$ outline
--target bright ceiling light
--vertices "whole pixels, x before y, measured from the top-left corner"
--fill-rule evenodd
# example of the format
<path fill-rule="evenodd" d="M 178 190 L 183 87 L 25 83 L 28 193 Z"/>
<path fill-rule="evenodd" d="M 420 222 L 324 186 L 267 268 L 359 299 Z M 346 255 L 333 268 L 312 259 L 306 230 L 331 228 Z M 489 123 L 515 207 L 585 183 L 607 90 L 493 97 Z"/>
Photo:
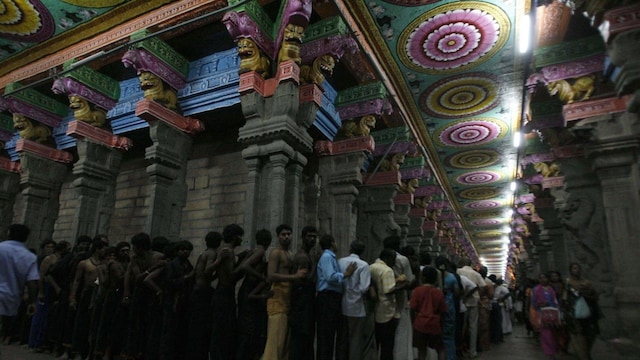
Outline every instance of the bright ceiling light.
<path fill-rule="evenodd" d="M 510 184 L 510 189 L 512 192 L 516 190 L 517 186 L 517 185 L 516 181 L 512 181 Z"/>
<path fill-rule="evenodd" d="M 531 19 L 529 14 L 525 14 L 522 18 L 522 25 L 518 28 L 522 30 L 521 31 L 519 41 L 519 51 L 523 54 L 529 52 L 531 33 Z"/>
<path fill-rule="evenodd" d="M 513 145 L 515 148 L 519 148 L 521 144 L 521 140 L 522 136 L 520 132 L 519 131 L 515 131 L 513 137 Z"/>

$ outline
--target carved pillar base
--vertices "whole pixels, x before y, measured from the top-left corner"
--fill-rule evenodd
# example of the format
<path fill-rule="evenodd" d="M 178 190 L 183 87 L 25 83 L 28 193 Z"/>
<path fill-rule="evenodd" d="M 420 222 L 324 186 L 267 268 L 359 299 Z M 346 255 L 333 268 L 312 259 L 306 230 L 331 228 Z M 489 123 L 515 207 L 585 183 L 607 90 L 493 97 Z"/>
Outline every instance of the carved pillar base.
<path fill-rule="evenodd" d="M 422 208 L 412 208 L 409 214 L 409 224 L 406 245 L 411 246 L 419 253 L 423 240 L 424 235 L 423 226 L 426 216 L 426 209 Z"/>
<path fill-rule="evenodd" d="M 79 160 L 74 164 L 73 173 L 78 176 L 73 183 L 78 195 L 78 206 L 73 223 L 73 238 L 83 234 L 104 234 L 108 233 L 111 216 L 113 212 L 115 200 L 115 188 L 116 180 L 123 154 L 118 150 L 80 138 L 77 142 L 77 148 Z"/>
<path fill-rule="evenodd" d="M 363 257 L 367 262 L 372 262 L 379 256 L 380 252 L 383 248 L 383 241 L 387 236 L 394 235 L 400 235 L 400 226 L 394 221 L 394 213 L 395 209 L 394 200 L 398 190 L 400 182 L 399 173 L 395 172 L 390 172 L 386 173 L 378 173 L 374 178 L 366 180 L 365 184 L 369 183 L 373 185 L 364 185 L 359 188 L 360 193 L 358 197 L 358 212 L 357 235 L 359 239 L 364 241 L 366 245 L 366 249 Z"/>
<path fill-rule="evenodd" d="M 172 241 L 179 240 L 182 210 L 186 202 L 186 183 L 187 159 L 191 152 L 192 140 L 187 134 L 161 121 L 154 121 L 150 123 L 149 132 L 154 144 L 146 149 L 145 158 L 152 163 L 146 169 L 151 185 L 149 197 L 149 209 L 145 229 L 152 237 L 163 236 Z"/>
<path fill-rule="evenodd" d="M 20 157 L 22 171 L 19 183 L 23 186 L 22 196 L 23 205 L 20 213 L 16 214 L 15 222 L 27 225 L 32 230 L 26 245 L 29 247 L 37 248 L 39 242 L 43 239 L 52 237 L 55 222 L 58 216 L 61 185 L 67 173 L 67 165 L 59 162 L 25 152 L 21 152 Z"/>
<path fill-rule="evenodd" d="M 4 229 L 0 232 L 0 241 L 6 240 L 6 233 L 4 230 L 8 228 L 8 226 L 12 224 L 14 213 L 13 208 L 16 195 L 19 191 L 20 176 L 16 173 L 4 170 L 0 170 L 0 229 Z"/>

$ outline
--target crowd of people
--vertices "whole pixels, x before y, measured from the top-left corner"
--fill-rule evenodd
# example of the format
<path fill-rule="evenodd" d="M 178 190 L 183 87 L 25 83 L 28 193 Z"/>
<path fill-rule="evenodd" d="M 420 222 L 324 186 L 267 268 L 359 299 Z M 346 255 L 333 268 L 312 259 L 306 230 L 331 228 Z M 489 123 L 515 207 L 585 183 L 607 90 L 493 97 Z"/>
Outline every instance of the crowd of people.
<path fill-rule="evenodd" d="M 599 320 L 601 315 L 598 303 L 598 295 L 591 283 L 582 278 L 582 267 L 577 263 L 571 263 L 569 269 L 569 276 L 565 281 L 559 272 L 555 271 L 540 274 L 537 283 L 530 279 L 525 292 L 525 309 L 529 313 L 524 318 L 527 323 L 528 333 L 532 333 L 540 342 L 544 354 L 551 359 L 555 359 L 560 353 L 570 353 L 575 354 L 579 360 L 591 360 L 591 349 L 596 337 L 599 333 Z"/>
<path fill-rule="evenodd" d="M 7 310 L 1 307 L 4 341 L 23 341 L 35 352 L 49 352 L 62 359 L 262 359 L 266 360 L 299 359 L 407 359 L 436 357 L 440 360 L 474 358 L 503 341 L 503 336 L 512 333 L 513 293 L 502 280 L 487 274 L 486 266 L 474 269 L 469 258 L 452 259 L 442 256 L 433 259 L 427 251 L 418 253 L 411 247 L 401 248 L 401 239 L 397 235 L 386 238 L 378 258 L 370 264 L 361 258 L 366 244 L 358 240 L 351 243 L 348 256 L 337 258 L 337 241 L 330 235 L 319 236 L 316 227 L 303 227 L 297 253 L 292 254 L 293 229 L 284 223 L 275 229 L 277 243 L 272 246 L 272 233 L 267 230 L 257 231 L 252 249 L 241 247 L 244 231 L 238 224 L 224 226 L 222 233 L 210 232 L 205 237 L 206 250 L 191 263 L 192 244 L 188 241 L 170 242 L 161 236 L 153 239 L 146 233 L 135 234 L 130 241 L 110 246 L 106 236 L 80 236 L 73 247 L 66 241 L 41 243 L 41 257 L 20 261 L 34 262 L 30 271 L 24 271 L 23 282 L 13 286 L 30 289 Z M 547 307 L 552 301 L 542 302 L 534 289 L 531 293 L 531 311 Z M 567 288 L 588 296 L 579 276 L 566 284 Z M 10 231 L 8 243 L 18 246 L 27 237 Z M 546 340 L 545 327 L 538 326 L 544 344 Z M 575 303 L 568 294 L 567 303 Z"/>

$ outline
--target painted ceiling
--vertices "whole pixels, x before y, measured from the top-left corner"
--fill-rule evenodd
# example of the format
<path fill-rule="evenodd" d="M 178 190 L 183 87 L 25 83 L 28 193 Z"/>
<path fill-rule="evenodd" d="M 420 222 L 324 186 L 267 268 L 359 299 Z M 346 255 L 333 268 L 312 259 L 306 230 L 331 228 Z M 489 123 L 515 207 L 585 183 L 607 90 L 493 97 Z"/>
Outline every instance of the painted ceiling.
<path fill-rule="evenodd" d="M 406 110 L 407 118 L 402 119 L 418 130 L 419 140 L 426 148 L 435 178 L 446 194 L 453 217 L 462 225 L 464 241 L 471 241 L 480 259 L 498 273 L 507 254 L 503 240 L 508 234 L 503 230 L 510 222 L 509 210 L 513 208 L 514 191 L 509 188 L 514 178 L 518 150 L 513 147 L 513 137 L 521 122 L 524 70 L 527 58 L 517 51 L 517 40 L 526 1 L 514 0 L 471 1 L 427 0 L 348 0 L 341 2 L 359 25 L 382 67 L 399 97 L 396 105 Z M 156 7 L 172 1 L 108 0 L 0 0 L 0 59 L 4 74 L 24 61 L 33 60 L 46 55 L 45 47 L 55 50 L 80 39 L 72 37 L 82 33 L 84 37 L 120 22 L 137 14 L 132 9 L 141 4 L 151 4 Z M 314 6 L 321 7 L 327 1 L 314 1 Z"/>

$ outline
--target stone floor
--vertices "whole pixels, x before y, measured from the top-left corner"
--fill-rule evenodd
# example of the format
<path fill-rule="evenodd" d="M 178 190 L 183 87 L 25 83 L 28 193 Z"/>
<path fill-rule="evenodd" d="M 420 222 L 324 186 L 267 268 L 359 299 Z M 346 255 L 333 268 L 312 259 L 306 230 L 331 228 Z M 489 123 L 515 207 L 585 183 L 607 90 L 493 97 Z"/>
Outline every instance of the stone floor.
<path fill-rule="evenodd" d="M 513 334 L 506 337 L 504 343 L 495 346 L 487 352 L 480 353 L 479 360 L 544 360 L 549 358 L 544 356 L 538 343 L 533 337 L 527 335 L 523 326 L 515 326 Z M 54 359 L 51 355 L 45 354 L 37 354 L 17 345 L 9 345 L 11 346 L 0 345 L 0 360 L 49 360 Z M 601 347 L 595 346 L 593 353 L 593 360 L 607 360 L 638 359 L 638 357 L 630 356 L 623 357 L 614 355 L 611 351 Z M 561 355 L 556 358 L 558 360 L 569 360 L 578 359 L 570 355 Z"/>

